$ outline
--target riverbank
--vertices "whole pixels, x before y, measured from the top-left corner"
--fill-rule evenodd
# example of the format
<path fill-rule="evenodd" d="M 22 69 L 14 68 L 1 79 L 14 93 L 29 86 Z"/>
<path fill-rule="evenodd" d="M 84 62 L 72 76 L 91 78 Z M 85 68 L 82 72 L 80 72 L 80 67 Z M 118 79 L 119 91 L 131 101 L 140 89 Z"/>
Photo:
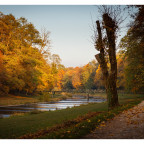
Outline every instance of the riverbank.
<path fill-rule="evenodd" d="M 24 135 L 28 136 L 29 135 L 36 134 L 41 132 L 45 132 L 40 136 L 42 137 L 32 137 L 35 138 L 76 138 L 74 137 L 80 138 L 81 136 L 86 134 L 90 132 L 97 125 L 104 121 L 113 117 L 124 110 L 129 108 L 139 103 L 144 97 L 144 95 L 119 94 L 119 99 L 121 106 L 113 111 L 109 112 L 107 110 L 107 104 L 106 102 L 100 103 L 93 103 L 86 105 L 82 105 L 78 107 L 68 108 L 66 109 L 47 112 L 33 113 L 28 113 L 23 115 L 19 115 L 13 116 L 9 118 L 0 119 L 0 138 L 19 138 L 24 136 Z M 81 120 L 80 122 L 76 123 L 75 122 L 76 119 L 81 119 L 79 118 L 84 117 L 87 115 L 91 115 L 89 118 Z M 58 125 L 61 125 L 62 129 L 59 129 Z M 92 114 L 92 113 L 96 113 L 96 116 Z M 73 134 L 77 131 L 77 135 Z M 54 131 L 51 132 L 51 130 L 56 130 Z M 50 133 L 46 132 L 50 131 Z M 66 128 L 65 126 L 66 123 Z"/>
<path fill-rule="evenodd" d="M 30 94 L 29 96 L 23 95 L 15 95 L 9 94 L 4 96 L 0 96 L 0 106 L 14 106 L 18 105 L 34 103 L 43 102 L 56 102 L 62 100 L 63 100 L 74 97 L 75 96 L 83 96 L 87 98 L 87 94 L 85 93 L 68 93 L 64 92 L 57 94 L 56 93 L 53 97 L 53 95 L 46 92 L 44 93 L 38 95 L 38 94 L 31 96 Z M 100 99 L 98 98 L 102 99 L 106 99 L 106 94 L 104 93 L 97 93 L 95 94 L 89 94 L 90 98 L 92 97 L 95 98 Z"/>
<path fill-rule="evenodd" d="M 45 93 L 33 95 L 27 95 L 29 96 L 23 95 L 14 95 L 10 94 L 2 96 L 0 96 L 0 106 L 9 106 L 16 105 L 27 104 L 31 103 L 44 102 L 54 102 L 65 99 L 72 97 L 72 94 L 66 93 L 56 94 L 53 96 L 51 96 L 53 95 L 46 92 Z"/>
<path fill-rule="evenodd" d="M 25 96 L 17 96 L 9 94 L 10 95 L 1 96 L 0 99 L 0 106 L 8 106 L 17 105 L 31 103 L 35 103 L 40 101 L 38 98 Z"/>
<path fill-rule="evenodd" d="M 69 107 L 70 108 L 74 106 L 78 106 L 84 104 L 97 102 L 96 103 L 102 102 L 107 100 L 99 96 L 91 96 L 90 94 L 89 101 L 84 93 L 72 93 L 60 92 L 54 95 L 51 94 L 47 92 L 43 92 L 45 93 L 36 94 L 35 96 L 28 96 L 22 95 L 24 96 L 19 96 L 9 95 L 4 97 L 0 97 L 1 102 L 0 109 L 0 118 L 7 118 L 13 115 L 23 115 L 26 113 L 39 113 L 43 111 L 50 111 L 64 109 Z"/>

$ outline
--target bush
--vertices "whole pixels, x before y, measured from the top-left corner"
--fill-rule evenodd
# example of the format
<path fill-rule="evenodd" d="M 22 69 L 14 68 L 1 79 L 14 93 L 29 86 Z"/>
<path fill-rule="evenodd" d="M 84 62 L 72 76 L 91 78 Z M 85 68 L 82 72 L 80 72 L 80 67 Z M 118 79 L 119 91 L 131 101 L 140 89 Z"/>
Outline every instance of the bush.
<path fill-rule="evenodd" d="M 46 102 L 50 101 L 50 95 L 47 93 L 42 93 L 42 94 L 38 96 L 40 101 L 46 101 Z"/>

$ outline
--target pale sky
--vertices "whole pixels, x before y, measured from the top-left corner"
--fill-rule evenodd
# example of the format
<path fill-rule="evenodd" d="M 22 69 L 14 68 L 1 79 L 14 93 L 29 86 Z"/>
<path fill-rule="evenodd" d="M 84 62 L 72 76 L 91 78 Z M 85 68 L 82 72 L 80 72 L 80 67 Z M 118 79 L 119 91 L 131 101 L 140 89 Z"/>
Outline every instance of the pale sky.
<path fill-rule="evenodd" d="M 92 60 L 96 58 L 93 56 L 97 53 L 92 42 L 91 36 L 93 35 L 93 31 L 91 30 L 92 24 L 92 18 L 95 22 L 98 18 L 98 14 L 96 6 L 92 5 L 0 5 L 0 11 L 4 13 L 5 14 L 13 14 L 16 18 L 25 17 L 28 21 L 29 22 L 33 23 L 36 28 L 40 31 L 43 26 L 47 30 L 51 32 L 50 36 L 51 44 L 51 53 L 54 54 L 58 54 L 62 60 L 62 64 L 67 67 L 71 67 L 82 66 L 86 64 Z M 126 30 L 123 34 L 123 36 L 126 32 Z"/>

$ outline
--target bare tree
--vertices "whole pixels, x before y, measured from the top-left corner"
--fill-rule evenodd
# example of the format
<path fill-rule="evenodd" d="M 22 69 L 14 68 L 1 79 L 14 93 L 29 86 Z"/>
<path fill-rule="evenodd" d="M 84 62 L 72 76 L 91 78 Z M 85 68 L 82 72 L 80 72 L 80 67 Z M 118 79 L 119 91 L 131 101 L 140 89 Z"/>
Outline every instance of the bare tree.
<path fill-rule="evenodd" d="M 97 35 L 95 35 L 95 46 L 96 50 L 100 51 L 100 53 L 96 55 L 95 56 L 101 67 L 105 83 L 105 85 L 107 96 L 108 104 L 108 108 L 111 109 L 119 105 L 118 98 L 116 83 L 117 79 L 117 69 L 116 50 L 116 33 L 118 29 L 118 25 L 123 22 L 124 19 L 122 19 L 121 14 L 121 8 L 118 6 L 102 6 L 98 7 L 99 11 L 102 15 L 102 24 L 103 26 L 100 25 L 100 20 L 96 21 L 97 33 Z M 109 69 L 107 65 L 108 61 L 110 63 L 110 67 Z"/>
<path fill-rule="evenodd" d="M 51 56 L 50 51 L 50 46 L 51 42 L 49 38 L 50 32 L 48 31 L 44 28 L 41 29 L 41 34 L 42 42 L 40 48 L 40 53 L 44 55 L 44 58 L 48 60 L 48 58 L 49 60 Z"/>

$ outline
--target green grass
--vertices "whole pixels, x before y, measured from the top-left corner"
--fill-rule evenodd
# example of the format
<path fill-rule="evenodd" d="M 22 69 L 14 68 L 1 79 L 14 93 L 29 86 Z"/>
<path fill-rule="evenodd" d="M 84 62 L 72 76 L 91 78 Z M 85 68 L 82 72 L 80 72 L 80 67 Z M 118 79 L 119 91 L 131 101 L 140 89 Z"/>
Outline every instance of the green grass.
<path fill-rule="evenodd" d="M 59 130 L 49 133 L 46 134 L 39 137 L 37 138 L 42 139 L 50 139 L 48 138 L 53 139 L 79 139 L 93 131 L 98 125 L 102 123 L 102 126 L 104 122 L 112 118 L 116 115 L 120 113 L 125 110 L 126 110 L 138 104 L 141 101 L 135 101 L 126 105 L 121 106 L 112 110 L 111 111 L 102 113 L 89 119 L 83 121 L 75 125 L 73 125 L 67 128 L 63 128 Z"/>
<path fill-rule="evenodd" d="M 102 92 L 97 92 L 99 93 L 90 93 L 89 96 L 91 96 L 99 98 L 106 98 L 106 93 Z M 74 93 L 74 95 L 85 96 L 89 95 L 86 93 Z"/>
<path fill-rule="evenodd" d="M 42 129 L 50 128 L 56 125 L 61 124 L 67 121 L 75 119 L 90 112 L 105 111 L 107 114 L 107 104 L 106 102 L 104 103 L 96 103 L 85 105 L 80 106 L 61 110 L 46 112 L 30 114 L 31 113 L 27 114 L 18 116 L 13 116 L 9 118 L 0 119 L 0 138 L 17 138 L 23 135 L 30 133 L 34 133 Z M 137 95 L 123 94 L 119 94 L 119 98 L 120 104 L 122 104 L 129 105 L 133 103 L 137 103 L 141 101 L 144 97 L 144 95 Z M 87 128 L 91 130 L 92 129 L 88 128 L 92 126 L 90 124 Z M 76 130 L 73 126 L 71 127 L 75 129 L 74 131 L 74 133 L 77 129 Z M 66 129 L 62 130 L 65 132 Z M 83 134 L 79 134 L 79 136 L 81 135 Z M 86 132 L 81 132 L 84 133 Z"/>
<path fill-rule="evenodd" d="M 71 108 L 60 110 L 48 112 L 43 112 L 39 114 L 27 114 L 23 116 L 13 116 L 9 118 L 0 119 L 0 138 L 16 138 L 27 133 L 32 133 L 39 130 L 47 127 L 51 127 L 57 124 L 63 123 L 65 121 L 73 119 L 81 115 L 83 115 L 89 112 L 94 111 L 102 111 L 107 110 L 106 105 L 106 103 L 101 103 L 103 104 L 91 104 L 85 105 L 78 107 Z"/>
<path fill-rule="evenodd" d="M 144 98 L 144 94 L 128 94 L 120 93 L 119 96 L 119 103 L 122 104 L 126 104 L 130 102 L 132 102 L 136 100 L 140 100 Z"/>

